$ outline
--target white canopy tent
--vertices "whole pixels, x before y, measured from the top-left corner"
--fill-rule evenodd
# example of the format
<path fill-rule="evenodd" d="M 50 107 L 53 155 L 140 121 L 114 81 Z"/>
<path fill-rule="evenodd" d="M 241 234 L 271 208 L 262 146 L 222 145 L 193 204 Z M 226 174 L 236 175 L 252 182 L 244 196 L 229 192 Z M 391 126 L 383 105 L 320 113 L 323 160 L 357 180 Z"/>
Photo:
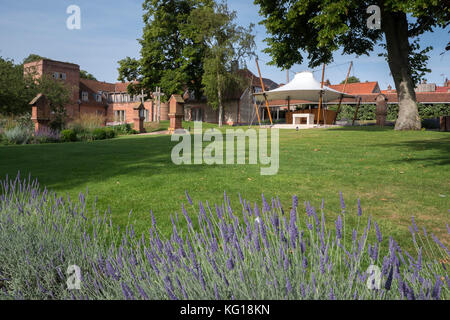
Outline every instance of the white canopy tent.
<path fill-rule="evenodd" d="M 296 74 L 293 80 L 283 86 L 276 89 L 264 92 L 254 93 L 257 102 L 261 102 L 265 100 L 264 94 L 268 100 L 304 100 L 314 102 L 319 101 L 322 92 L 322 99 L 326 101 L 331 101 L 343 98 L 352 98 L 353 96 L 330 88 L 326 86 L 321 87 L 321 83 L 314 79 L 312 72 L 307 71 Z"/>

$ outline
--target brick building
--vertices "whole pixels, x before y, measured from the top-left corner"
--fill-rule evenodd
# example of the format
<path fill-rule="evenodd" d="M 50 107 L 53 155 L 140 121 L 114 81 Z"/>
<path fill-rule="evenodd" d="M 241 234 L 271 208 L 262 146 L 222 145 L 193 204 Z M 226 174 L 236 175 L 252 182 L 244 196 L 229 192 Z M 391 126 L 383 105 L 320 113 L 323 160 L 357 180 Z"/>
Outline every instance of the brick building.
<path fill-rule="evenodd" d="M 258 123 L 257 117 L 252 94 L 256 92 L 261 92 L 262 90 L 260 79 L 247 69 L 242 69 L 237 72 L 247 81 L 248 85 L 243 90 L 237 89 L 232 89 L 224 94 L 223 109 L 223 113 L 222 118 L 224 123 L 229 125 Z M 194 99 L 194 96 L 187 91 L 183 97 L 185 101 L 184 109 L 185 115 L 184 119 L 187 121 L 200 121 L 212 123 L 218 123 L 219 114 L 218 110 L 214 110 L 208 105 L 205 97 L 198 99 Z M 278 84 L 267 78 L 262 78 L 265 91 L 271 90 L 277 88 Z"/>
<path fill-rule="evenodd" d="M 80 69 L 79 65 L 45 59 L 24 64 L 24 73 L 31 74 L 35 77 L 40 77 L 44 74 L 51 76 L 56 80 L 65 82 L 70 88 L 72 93 L 69 103 L 65 106 L 67 117 L 69 122 L 83 114 L 92 113 L 105 116 L 105 125 L 109 125 L 127 123 L 133 123 L 134 108 L 137 102 L 141 101 L 140 97 L 128 94 L 127 89 L 128 83 L 110 83 L 84 79 L 80 79 Z M 36 125 L 36 130 L 41 126 L 46 126 L 51 116 L 51 112 L 46 105 L 42 95 L 39 95 L 30 103 L 43 110 L 33 111 L 32 118 Z M 155 105 L 151 99 L 144 100 L 145 116 L 145 121 L 151 121 L 155 115 Z M 165 103 L 161 103 L 161 120 L 168 120 L 168 105 Z"/>

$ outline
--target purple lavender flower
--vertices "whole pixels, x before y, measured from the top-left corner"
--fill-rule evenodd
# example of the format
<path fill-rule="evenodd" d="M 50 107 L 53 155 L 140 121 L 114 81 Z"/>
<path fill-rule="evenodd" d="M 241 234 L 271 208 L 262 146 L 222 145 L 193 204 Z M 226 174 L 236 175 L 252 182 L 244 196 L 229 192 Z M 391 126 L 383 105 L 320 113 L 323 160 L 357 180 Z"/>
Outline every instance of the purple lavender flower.
<path fill-rule="evenodd" d="M 294 209 L 297 208 L 298 204 L 298 198 L 295 194 L 292 198 L 293 204 L 292 208 Z"/>
<path fill-rule="evenodd" d="M 431 296 L 433 299 L 438 300 L 440 299 L 441 281 L 439 277 L 436 277 L 436 281 L 434 286 L 433 287 L 432 291 Z"/>
<path fill-rule="evenodd" d="M 233 270 L 234 268 L 234 262 L 231 256 L 230 256 L 226 263 L 226 265 L 228 269 L 229 270 Z"/>
<path fill-rule="evenodd" d="M 360 204 L 360 200 L 358 197 L 357 204 L 358 212 L 358 216 L 362 216 L 362 209 Z"/>
<path fill-rule="evenodd" d="M 188 190 L 185 190 L 185 194 L 188 201 L 191 206 L 193 205 L 193 203 L 187 191 Z"/>
<path fill-rule="evenodd" d="M 378 242 L 381 243 L 382 241 L 382 235 L 378 225 L 376 221 L 375 221 L 374 225 L 375 223 L 376 234 Z"/>
<path fill-rule="evenodd" d="M 263 210 L 263 212 L 268 212 L 270 211 L 270 207 L 266 200 L 264 196 L 264 194 L 262 194 Z"/>
<path fill-rule="evenodd" d="M 393 267 L 391 266 L 388 277 L 387 278 L 385 285 L 385 289 L 389 291 L 391 288 L 393 277 Z"/>
<path fill-rule="evenodd" d="M 292 291 L 292 287 L 290 282 L 287 276 L 286 279 L 286 294 L 289 294 L 290 291 Z"/>
<path fill-rule="evenodd" d="M 128 287 L 126 283 L 122 281 L 121 284 L 123 294 L 126 300 L 134 300 L 134 295 L 130 288 Z"/>
<path fill-rule="evenodd" d="M 345 213 L 345 210 L 346 208 L 342 193 L 343 192 L 339 192 L 341 205 L 342 213 Z"/>
<path fill-rule="evenodd" d="M 339 215 L 336 222 L 335 223 L 336 231 L 336 235 L 338 239 L 341 239 L 342 237 L 342 220 L 340 216 L 341 215 Z"/>
<path fill-rule="evenodd" d="M 330 287 L 330 292 L 329 296 L 330 300 L 336 300 L 336 298 L 334 294 L 333 287 Z"/>

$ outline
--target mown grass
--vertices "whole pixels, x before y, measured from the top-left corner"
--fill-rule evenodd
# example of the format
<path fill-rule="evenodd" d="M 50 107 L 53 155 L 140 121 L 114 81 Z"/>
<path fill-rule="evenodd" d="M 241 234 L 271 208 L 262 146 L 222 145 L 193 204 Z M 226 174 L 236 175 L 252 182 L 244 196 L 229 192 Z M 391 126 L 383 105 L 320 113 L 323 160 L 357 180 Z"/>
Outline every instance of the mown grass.
<path fill-rule="evenodd" d="M 150 213 L 152 209 L 162 231 L 168 234 L 171 229 L 169 215 L 175 212 L 181 213 L 180 202 L 185 201 L 185 189 L 194 201 L 207 200 L 211 203 L 220 202 L 226 189 L 234 208 L 239 208 L 239 192 L 247 199 L 260 200 L 263 193 L 267 199 L 278 195 L 287 212 L 290 208 L 292 195 L 298 195 L 300 203 L 308 199 L 313 207 L 320 208 L 321 200 L 325 201 L 326 214 L 331 216 L 331 221 L 340 213 L 339 190 L 343 193 L 347 206 L 347 225 L 348 231 L 356 222 L 356 201 L 360 197 L 364 215 L 372 215 L 380 223 L 383 233 L 393 236 L 401 245 L 411 248 L 412 240 L 407 228 L 412 215 L 417 223 L 437 235 L 447 247 L 450 243 L 446 227 L 449 222 L 450 196 L 450 134 L 436 131 L 396 132 L 389 128 L 362 127 L 304 130 L 280 130 L 280 169 L 276 176 L 261 176 L 259 165 L 174 165 L 171 160 L 171 150 L 175 143 L 166 135 L 144 136 L 126 136 L 106 141 L 0 147 L 0 176 L 15 176 L 20 169 L 22 175 L 30 174 L 44 185 L 63 195 L 67 193 L 74 197 L 88 188 L 90 202 L 98 197 L 97 206 L 103 210 L 111 208 L 113 221 L 123 226 L 130 222 L 134 224 L 136 232 L 146 230 L 151 222 Z M 192 123 L 185 123 L 184 127 L 194 128 Z M 129 211 L 134 210 L 129 221 Z M 207 128 L 215 127 L 208 123 Z"/>

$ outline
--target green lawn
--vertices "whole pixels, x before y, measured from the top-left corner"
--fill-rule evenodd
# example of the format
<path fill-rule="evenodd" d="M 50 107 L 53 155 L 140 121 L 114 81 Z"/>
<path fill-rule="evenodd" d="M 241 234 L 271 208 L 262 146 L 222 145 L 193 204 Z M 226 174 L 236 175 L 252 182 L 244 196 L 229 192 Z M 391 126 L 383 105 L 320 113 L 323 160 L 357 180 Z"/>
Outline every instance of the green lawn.
<path fill-rule="evenodd" d="M 290 207 L 292 194 L 298 195 L 300 204 L 309 199 L 314 207 L 320 208 L 321 199 L 325 199 L 325 210 L 331 221 L 340 210 L 339 191 L 343 192 L 349 215 L 354 216 L 356 212 L 356 200 L 360 197 L 364 215 L 372 214 L 385 231 L 409 247 L 410 241 L 408 227 L 412 214 L 418 223 L 438 235 L 443 243 L 450 244 L 446 226 L 449 222 L 450 196 L 450 134 L 432 131 L 402 132 L 372 127 L 344 128 L 305 130 L 280 130 L 280 169 L 276 176 L 260 176 L 260 165 L 175 165 L 170 161 L 171 149 L 175 144 L 168 135 L 126 136 L 107 141 L 0 147 L 0 176 L 15 176 L 20 169 L 22 175 L 32 174 L 43 185 L 62 194 L 69 193 L 72 198 L 89 186 L 89 197 L 92 201 L 98 195 L 98 206 L 103 211 L 110 205 L 114 221 L 123 226 L 127 224 L 129 210 L 133 209 L 131 220 L 139 231 L 146 230 L 150 222 L 150 208 L 154 212 L 159 225 L 167 233 L 170 229 L 170 214 L 181 213 L 180 204 L 186 202 L 184 193 L 186 188 L 194 201 L 222 202 L 224 189 L 229 194 L 234 208 L 240 212 L 239 193 L 246 199 L 260 202 L 262 192 L 268 200 L 273 196 L 279 196 L 287 212 Z M 185 127 L 193 127 L 191 123 L 185 123 Z M 349 218 L 348 223 L 352 224 L 355 220 Z"/>

